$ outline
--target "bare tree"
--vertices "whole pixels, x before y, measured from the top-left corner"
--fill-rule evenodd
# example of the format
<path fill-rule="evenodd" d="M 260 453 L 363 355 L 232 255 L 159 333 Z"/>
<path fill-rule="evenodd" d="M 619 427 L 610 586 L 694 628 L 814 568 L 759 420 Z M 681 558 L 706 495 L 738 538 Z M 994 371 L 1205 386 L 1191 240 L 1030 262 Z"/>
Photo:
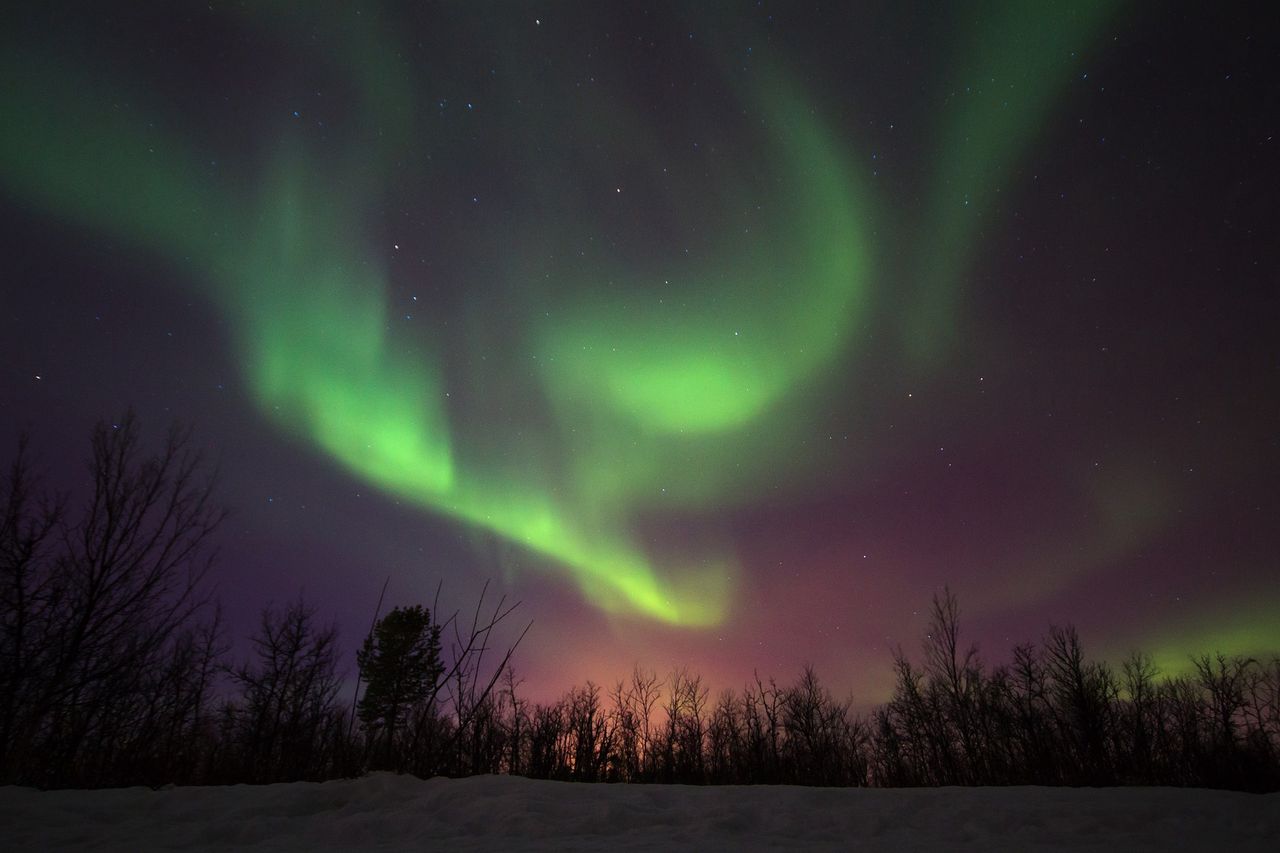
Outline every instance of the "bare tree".
<path fill-rule="evenodd" d="M 1054 699 L 1053 707 L 1057 725 L 1074 763 L 1071 781 L 1080 784 L 1108 784 L 1114 782 L 1114 770 L 1108 745 L 1111 740 L 1113 701 L 1118 693 L 1118 686 L 1108 667 L 1103 664 L 1086 662 L 1078 634 L 1074 626 L 1052 627 L 1044 645 L 1046 666 Z"/>
<path fill-rule="evenodd" d="M 44 691 L 43 675 L 47 670 L 52 649 L 50 633 L 64 592 L 55 573 L 54 534 L 65 514 L 64 502 L 40 493 L 39 484 L 31 469 L 27 436 L 22 436 L 0 496 L 0 779 L 12 781 L 21 778 L 21 768 L 28 758 L 32 743 L 26 733 L 34 726 L 33 713 L 38 695 Z"/>
<path fill-rule="evenodd" d="M 157 453 L 145 452 L 136 419 L 131 413 L 115 423 L 100 423 L 92 431 L 89 498 L 73 521 L 65 512 L 32 510 L 29 485 L 10 486 L 7 504 L 14 508 L 13 533 L 6 533 L 6 580 L 14 599 L 12 610 L 6 601 L 5 624 L 12 646 L 6 650 L 13 688 L 5 693 L 4 765 L 7 778 L 46 784 L 93 781 L 88 755 L 118 741 L 131 723 L 121 709 L 146 707 L 135 699 L 190 619 L 208 602 L 201 583 L 214 557 L 209 540 L 225 515 L 213 502 L 213 479 L 192 443 L 190 430 L 174 425 Z M 21 453 L 15 476 L 23 479 Z M 38 642 L 38 667 L 30 655 Z"/>
<path fill-rule="evenodd" d="M 744 719 L 737 693 L 731 689 L 722 690 L 716 701 L 707 730 L 708 773 L 712 784 L 728 784 L 748 781 L 744 776 L 748 759 L 744 726 Z"/>
<path fill-rule="evenodd" d="M 338 632 L 335 625 L 318 626 L 315 609 L 300 598 L 282 608 L 268 606 L 261 614 L 259 628 L 251 640 L 255 659 L 234 670 L 233 679 L 241 688 L 238 735 L 246 762 L 243 772 L 254 782 L 287 781 L 320 778 L 328 760 L 326 739 L 337 714 L 336 699 L 341 683 L 337 672 Z"/>
<path fill-rule="evenodd" d="M 687 783 L 701 783 L 705 781 L 704 760 L 705 712 L 709 691 L 703 684 L 701 677 L 680 666 L 674 670 L 669 679 L 669 690 L 665 707 L 665 730 L 663 736 L 664 773 L 669 780 Z"/>
<path fill-rule="evenodd" d="M 933 596 L 930 626 L 924 644 L 926 677 L 941 712 L 935 731 L 937 739 L 936 748 L 944 763 L 944 777 L 941 781 L 947 784 L 971 782 L 983 773 L 986 754 L 980 747 L 973 717 L 982 675 L 976 646 L 971 645 L 961 652 L 958 600 L 948 587 L 940 595 Z"/>
<path fill-rule="evenodd" d="M 512 666 L 507 666 L 503 679 L 503 691 L 510 714 L 507 730 L 507 772 L 512 775 L 523 775 L 527 766 L 525 745 L 530 725 L 529 718 L 529 704 L 527 700 L 518 696 L 516 690 L 523 682 L 517 679 Z"/>
<path fill-rule="evenodd" d="M 1149 655 L 1134 651 L 1121 664 L 1122 683 L 1126 702 L 1121 712 L 1124 722 L 1126 746 L 1125 769 L 1134 781 L 1143 782 L 1150 780 L 1153 772 L 1153 734 L 1158 725 L 1155 681 L 1158 671 Z"/>

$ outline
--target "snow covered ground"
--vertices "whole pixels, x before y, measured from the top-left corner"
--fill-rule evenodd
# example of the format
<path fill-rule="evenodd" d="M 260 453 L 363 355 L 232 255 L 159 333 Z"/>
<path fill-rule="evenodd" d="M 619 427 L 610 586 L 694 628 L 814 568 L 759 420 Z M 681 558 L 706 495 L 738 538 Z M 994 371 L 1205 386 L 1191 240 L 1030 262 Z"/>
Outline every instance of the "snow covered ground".
<path fill-rule="evenodd" d="M 489 850 L 651 850 L 1062 851 L 1280 851 L 1280 796 L 1179 789 L 944 788 L 907 790 L 583 785 L 500 777 L 428 780 L 377 774 L 357 780 L 260 786 L 41 792 L 22 788 L 0 788 L 0 847 L 7 851 L 102 850 L 134 851 Z"/>

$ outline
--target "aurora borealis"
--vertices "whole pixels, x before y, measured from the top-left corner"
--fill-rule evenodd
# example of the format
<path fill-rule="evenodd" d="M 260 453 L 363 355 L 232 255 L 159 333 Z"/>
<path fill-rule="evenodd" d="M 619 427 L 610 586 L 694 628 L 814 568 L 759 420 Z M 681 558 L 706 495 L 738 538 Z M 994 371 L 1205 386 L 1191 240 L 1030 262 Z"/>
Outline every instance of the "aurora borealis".
<path fill-rule="evenodd" d="M 1172 669 L 1187 650 L 1247 652 L 1280 646 L 1278 553 L 1275 226 L 1264 200 L 1275 170 L 1274 46 L 1250 29 L 1249 14 L 1117 4 L 990 3 L 945 9 L 803 8 L 787 4 L 390 4 L 379 6 L 140 4 L 109 12 L 56 4 L 22 12 L 4 38 L 0 199 L 6 220 L 2 397 L 7 425 L 72 448 L 93 420 L 133 406 L 149 427 L 189 420 L 222 467 L 224 500 L 233 510 L 218 571 L 234 624 L 299 589 L 355 632 L 388 574 L 396 600 L 423 600 L 440 581 L 461 604 L 490 577 L 536 621 L 521 668 L 550 692 L 587 676 L 607 682 L 638 662 L 698 667 L 717 685 L 813 662 L 836 683 L 874 698 L 895 643 L 914 644 L 930 594 L 946 583 L 958 593 L 976 640 L 997 650 L 1067 620 L 1103 655 L 1142 644 Z"/>

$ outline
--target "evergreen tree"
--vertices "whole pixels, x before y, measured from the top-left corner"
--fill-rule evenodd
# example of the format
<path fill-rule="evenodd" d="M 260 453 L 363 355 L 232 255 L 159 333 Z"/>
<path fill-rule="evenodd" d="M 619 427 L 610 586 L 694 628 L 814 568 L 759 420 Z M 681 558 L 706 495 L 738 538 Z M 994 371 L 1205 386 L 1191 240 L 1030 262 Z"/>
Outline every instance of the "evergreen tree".
<path fill-rule="evenodd" d="M 413 709 L 434 696 L 444 669 L 441 655 L 440 626 L 433 624 L 428 610 L 419 604 L 409 608 L 396 608 L 377 622 L 357 655 L 357 661 L 366 689 L 357 706 L 358 717 L 373 740 L 382 737 L 386 761 L 389 765 L 397 732 L 401 729 Z"/>

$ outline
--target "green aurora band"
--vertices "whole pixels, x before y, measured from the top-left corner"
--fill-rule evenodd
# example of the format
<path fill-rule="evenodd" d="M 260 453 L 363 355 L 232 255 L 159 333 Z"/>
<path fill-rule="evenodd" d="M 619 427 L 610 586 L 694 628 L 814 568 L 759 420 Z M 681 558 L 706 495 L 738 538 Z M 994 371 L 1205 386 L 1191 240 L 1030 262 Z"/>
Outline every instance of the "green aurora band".
<path fill-rule="evenodd" d="M 785 228 L 785 237 L 766 246 L 740 241 L 717 250 L 713 268 L 682 270 L 683 276 L 697 282 L 683 299 L 622 306 L 613 301 L 576 299 L 537 331 L 539 362 L 553 394 L 570 398 L 573 406 L 597 408 L 648 433 L 687 435 L 730 432 L 749 426 L 795 387 L 838 356 L 866 307 L 870 228 L 865 208 L 869 192 L 855 180 L 842 139 L 820 123 L 794 86 L 775 85 L 755 95 L 766 120 L 766 160 L 779 164 L 776 179 L 788 188 L 786 204 L 774 214 L 775 228 Z"/>
<path fill-rule="evenodd" d="M 1071 3 L 989 0 L 967 7 L 968 32 L 963 27 L 955 42 L 960 46 L 950 86 L 940 93 L 938 146 L 931 201 L 927 202 L 919 269 L 915 273 L 915 296 L 902 315 L 902 339 L 906 357 L 915 367 L 931 368 L 950 351 L 955 339 L 956 315 L 963 305 L 958 279 L 974 263 L 984 218 L 1003 191 L 1014 189 L 1022 154 L 1051 117 L 1051 110 L 1069 83 L 1080 80 L 1081 68 L 1087 69 L 1082 49 L 1093 44 L 1100 28 L 1115 17 L 1124 4 L 1111 0 L 1083 0 Z"/>
<path fill-rule="evenodd" d="M 779 451 L 795 444 L 815 382 L 856 347 L 870 307 L 876 205 L 857 179 L 849 141 L 822 120 L 823 111 L 781 74 L 756 72 L 765 82 L 743 92 L 742 100 L 764 119 L 758 144 L 770 152 L 786 201 L 771 212 L 769 245 L 744 246 L 725 237 L 715 260 L 680 272 L 695 284 L 680 303 L 625 308 L 580 281 L 557 311 L 529 317 L 526 342 L 537 360 L 541 393 L 560 435 L 519 443 L 513 436 L 458 440 L 478 428 L 446 401 L 447 376 L 442 343 L 407 342 L 389 331 L 388 273 L 361 239 L 365 216 L 388 190 L 386 145 L 362 163 L 322 165 L 299 139 L 287 137 L 242 195 L 209 178 L 200 146 L 109 107 L 87 75 L 51 65 L 30 51 L 9 50 L 1 64 L 0 120 L 8 129 L 0 148 L 0 184 L 13 199 L 166 258 L 233 322 L 234 345 L 251 391 L 265 416 L 379 488 L 503 538 L 567 570 L 585 596 L 606 611 L 690 626 L 718 624 L 730 610 L 735 562 L 731 547 L 711 541 L 677 565 L 657 566 L 634 532 L 638 515 L 658 510 L 659 485 L 677 506 L 704 506 L 771 465 Z M 961 175 L 973 182 L 1029 141 L 1055 89 L 1044 85 L 997 110 L 972 108 L 946 122 L 944 165 L 919 292 L 924 298 L 913 340 L 946 342 L 953 286 L 976 230 L 970 219 L 989 198 L 974 192 L 970 208 L 953 205 Z M 1010 69 L 1037 56 L 1061 56 L 1081 36 L 1082 27 L 1061 27 L 1058 18 L 1012 13 L 992 32 Z M 365 79 L 371 112 L 404 100 L 377 92 L 383 86 L 411 88 L 379 71 Z M 344 60 L 357 65 L 372 43 L 365 34 Z M 1101 3 L 1070 19 L 1100 20 Z"/>

